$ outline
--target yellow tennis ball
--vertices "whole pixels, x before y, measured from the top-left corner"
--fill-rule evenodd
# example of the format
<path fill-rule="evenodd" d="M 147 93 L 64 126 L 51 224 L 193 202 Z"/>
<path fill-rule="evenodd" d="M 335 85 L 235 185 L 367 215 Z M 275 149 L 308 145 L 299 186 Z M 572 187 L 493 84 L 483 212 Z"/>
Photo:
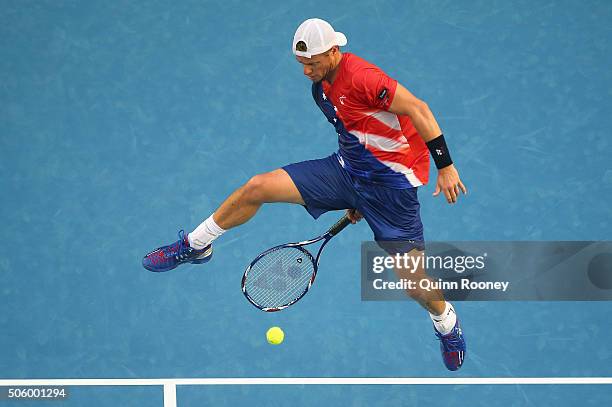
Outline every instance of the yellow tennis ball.
<path fill-rule="evenodd" d="M 271 327 L 266 333 L 266 337 L 268 342 L 273 345 L 278 345 L 282 343 L 284 339 L 284 333 L 281 328 L 274 326 L 276 327 Z"/>

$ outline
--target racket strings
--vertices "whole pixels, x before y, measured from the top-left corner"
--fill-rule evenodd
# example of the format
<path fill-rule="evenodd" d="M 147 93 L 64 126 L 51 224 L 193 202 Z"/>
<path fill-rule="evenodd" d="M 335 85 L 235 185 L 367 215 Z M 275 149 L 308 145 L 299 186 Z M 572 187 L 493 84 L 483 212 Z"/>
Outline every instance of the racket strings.
<path fill-rule="evenodd" d="M 315 269 L 312 257 L 306 250 L 295 247 L 282 247 L 263 256 L 251 266 L 245 285 L 246 291 L 252 300 L 264 308 L 275 308 L 287 305 L 303 295 L 307 289 Z"/>

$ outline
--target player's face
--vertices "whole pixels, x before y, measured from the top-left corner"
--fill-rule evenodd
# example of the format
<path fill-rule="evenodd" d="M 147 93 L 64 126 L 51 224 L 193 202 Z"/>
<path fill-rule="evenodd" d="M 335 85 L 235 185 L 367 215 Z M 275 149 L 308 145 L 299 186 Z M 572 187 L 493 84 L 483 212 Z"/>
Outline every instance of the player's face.
<path fill-rule="evenodd" d="M 333 59 L 330 52 L 325 52 L 327 53 L 315 55 L 310 58 L 296 56 L 296 59 L 301 63 L 303 67 L 303 71 L 304 75 L 314 82 L 318 82 L 324 79 L 333 67 Z"/>

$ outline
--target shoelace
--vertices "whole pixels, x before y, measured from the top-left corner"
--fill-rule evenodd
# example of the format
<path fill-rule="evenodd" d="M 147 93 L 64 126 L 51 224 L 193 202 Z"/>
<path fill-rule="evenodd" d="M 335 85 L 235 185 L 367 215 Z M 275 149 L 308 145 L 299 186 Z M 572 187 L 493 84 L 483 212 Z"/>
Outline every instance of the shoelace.
<path fill-rule="evenodd" d="M 180 230 L 178 233 L 179 240 L 178 241 L 177 251 L 175 256 L 178 260 L 182 260 L 184 259 L 190 254 L 191 250 L 190 246 L 185 242 L 185 235 L 184 230 Z"/>
<path fill-rule="evenodd" d="M 178 235 L 179 239 L 177 243 L 175 243 L 168 247 L 163 250 L 157 251 L 156 250 L 155 255 L 150 257 L 153 264 L 165 263 L 169 257 L 173 257 L 179 260 L 182 260 L 190 254 L 191 250 L 188 244 L 185 243 L 185 235 L 184 230 L 179 230 Z"/>
<path fill-rule="evenodd" d="M 169 247 L 167 251 L 164 253 L 166 257 L 174 257 L 178 260 L 182 260 L 186 258 L 190 254 L 191 250 L 190 246 L 185 242 L 185 233 L 183 229 L 178 232 L 178 242 Z"/>

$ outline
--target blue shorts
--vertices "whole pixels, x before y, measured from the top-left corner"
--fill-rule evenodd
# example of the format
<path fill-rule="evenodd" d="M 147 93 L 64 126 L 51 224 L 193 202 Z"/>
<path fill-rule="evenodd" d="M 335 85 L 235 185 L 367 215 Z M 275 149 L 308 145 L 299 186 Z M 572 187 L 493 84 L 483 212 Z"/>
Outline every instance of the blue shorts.
<path fill-rule="evenodd" d="M 348 173 L 338 162 L 337 156 L 334 154 L 326 158 L 290 164 L 283 168 L 289 175 L 300 192 L 305 204 L 305 208 L 315 219 L 329 210 L 358 209 L 373 231 L 375 240 L 379 243 L 388 242 L 389 247 L 382 246 L 389 252 L 406 252 L 414 248 L 422 249 L 423 239 L 423 227 L 420 216 L 420 206 L 417 195 L 417 188 L 395 189 L 362 180 Z"/>

